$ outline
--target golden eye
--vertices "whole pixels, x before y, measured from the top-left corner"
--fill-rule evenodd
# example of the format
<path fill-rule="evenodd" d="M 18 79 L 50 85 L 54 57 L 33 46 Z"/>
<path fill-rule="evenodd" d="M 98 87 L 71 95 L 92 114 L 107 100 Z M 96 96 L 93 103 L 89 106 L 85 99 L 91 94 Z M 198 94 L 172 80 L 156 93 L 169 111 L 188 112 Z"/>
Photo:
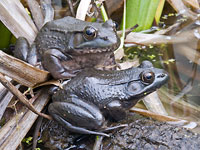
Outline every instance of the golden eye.
<path fill-rule="evenodd" d="M 82 34 L 84 34 L 84 38 L 87 40 L 91 40 L 95 38 L 96 38 L 97 34 L 97 30 L 93 27 L 92 26 L 88 26 L 84 29 L 84 33 Z"/>
<path fill-rule="evenodd" d="M 150 84 L 154 81 L 155 77 L 155 74 L 151 71 L 144 71 L 146 72 L 142 72 L 140 75 L 141 80 L 145 83 L 149 83 Z"/>

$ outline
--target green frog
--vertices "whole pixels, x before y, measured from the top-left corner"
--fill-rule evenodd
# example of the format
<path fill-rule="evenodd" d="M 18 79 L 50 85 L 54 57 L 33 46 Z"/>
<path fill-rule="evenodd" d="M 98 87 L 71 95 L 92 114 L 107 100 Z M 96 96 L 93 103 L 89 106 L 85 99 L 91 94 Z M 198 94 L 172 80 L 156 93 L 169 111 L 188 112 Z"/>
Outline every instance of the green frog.
<path fill-rule="evenodd" d="M 103 135 L 107 136 L 108 135 L 101 131 L 106 118 L 110 118 L 117 121 L 125 118 L 127 111 L 137 103 L 140 99 L 156 90 L 166 83 L 168 79 L 168 74 L 162 69 L 154 68 L 151 62 L 147 61 L 143 61 L 138 67 L 134 67 L 124 70 L 106 70 L 86 69 L 79 73 L 73 78 L 65 84 L 63 85 L 63 89 L 60 89 L 53 94 L 52 98 L 54 102 L 49 105 L 48 109 L 51 116 L 70 131 L 85 134 L 92 134 Z"/>
<path fill-rule="evenodd" d="M 40 61 L 44 69 L 50 72 L 52 76 L 56 79 L 65 79 L 70 78 L 74 76 L 80 71 L 85 68 L 93 68 L 110 69 L 105 66 L 113 66 L 110 68 L 115 68 L 115 60 L 113 52 L 115 50 L 120 46 L 120 40 L 116 32 L 116 23 L 111 20 L 107 20 L 105 23 L 89 22 L 79 20 L 69 16 L 57 20 L 51 21 L 44 25 L 36 37 L 34 43 L 30 46 L 26 39 L 22 37 L 18 38 L 15 47 L 14 54 L 16 57 L 28 62 L 33 65 L 37 65 Z"/>

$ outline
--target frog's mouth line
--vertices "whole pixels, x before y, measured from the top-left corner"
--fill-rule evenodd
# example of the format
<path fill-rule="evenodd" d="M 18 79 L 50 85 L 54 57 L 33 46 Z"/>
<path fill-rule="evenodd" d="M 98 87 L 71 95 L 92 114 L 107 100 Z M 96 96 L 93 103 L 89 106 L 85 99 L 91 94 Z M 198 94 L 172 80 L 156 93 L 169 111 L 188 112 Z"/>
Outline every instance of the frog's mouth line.
<path fill-rule="evenodd" d="M 97 47 L 99 48 L 94 47 L 90 47 L 80 48 L 76 48 L 75 46 L 76 51 L 73 50 L 73 53 L 76 54 L 94 54 L 98 53 L 113 52 L 114 51 L 119 47 L 120 43 L 116 43 L 116 44 L 109 47 L 103 47 L 101 48 Z"/>

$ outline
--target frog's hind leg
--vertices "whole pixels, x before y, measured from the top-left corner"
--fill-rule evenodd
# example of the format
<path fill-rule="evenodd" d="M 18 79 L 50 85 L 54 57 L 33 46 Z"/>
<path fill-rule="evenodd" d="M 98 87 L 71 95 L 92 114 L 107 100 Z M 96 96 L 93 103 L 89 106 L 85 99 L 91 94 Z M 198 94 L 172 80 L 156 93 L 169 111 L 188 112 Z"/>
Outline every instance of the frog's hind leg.
<path fill-rule="evenodd" d="M 70 102 L 55 102 L 50 104 L 48 108 L 49 112 L 54 119 L 60 123 L 66 128 L 70 131 L 79 133 L 84 134 L 93 134 L 98 135 L 109 136 L 109 135 L 102 132 L 95 131 L 93 130 L 97 130 L 101 128 L 104 122 L 104 117 L 101 113 L 99 109 L 95 106 L 93 105 L 76 98 L 71 98 L 73 99 L 68 101 Z"/>
<path fill-rule="evenodd" d="M 72 70 L 69 69 L 68 70 L 66 64 L 64 67 L 63 62 L 71 61 L 71 57 L 64 54 L 60 51 L 56 49 L 50 49 L 45 51 L 43 57 L 44 57 L 42 63 L 45 69 L 48 70 L 55 79 L 67 79 L 72 77 L 76 75 L 75 74 Z"/>
<path fill-rule="evenodd" d="M 16 41 L 15 48 L 13 52 L 15 57 L 20 59 L 24 61 L 27 61 L 28 52 L 30 48 L 29 44 L 27 40 L 28 39 L 26 39 L 23 37 L 19 37 Z"/>
<path fill-rule="evenodd" d="M 32 44 L 31 48 L 26 38 L 22 37 L 19 37 L 16 42 L 14 51 L 13 52 L 15 57 L 20 59 L 24 61 L 29 63 L 30 64 L 35 66 L 37 64 L 37 60 L 38 58 L 35 44 Z"/>

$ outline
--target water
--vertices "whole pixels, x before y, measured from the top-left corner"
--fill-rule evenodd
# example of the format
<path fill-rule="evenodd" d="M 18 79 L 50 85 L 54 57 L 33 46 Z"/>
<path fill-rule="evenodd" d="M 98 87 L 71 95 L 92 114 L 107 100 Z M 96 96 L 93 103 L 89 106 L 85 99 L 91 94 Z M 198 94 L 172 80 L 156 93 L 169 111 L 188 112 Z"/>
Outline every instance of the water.
<path fill-rule="evenodd" d="M 168 36 L 173 36 L 171 41 L 168 43 L 164 43 L 155 47 L 156 46 L 137 46 L 130 48 L 126 48 L 126 58 L 132 59 L 138 57 L 140 61 L 149 59 L 148 60 L 152 61 L 155 67 L 160 67 L 164 69 L 169 73 L 170 79 L 167 85 L 163 88 L 158 92 L 166 110 L 169 115 L 172 116 L 200 124 L 200 62 L 200 26 L 199 21 L 191 21 L 187 20 L 186 22 L 181 24 L 175 28 L 173 30 Z"/>

